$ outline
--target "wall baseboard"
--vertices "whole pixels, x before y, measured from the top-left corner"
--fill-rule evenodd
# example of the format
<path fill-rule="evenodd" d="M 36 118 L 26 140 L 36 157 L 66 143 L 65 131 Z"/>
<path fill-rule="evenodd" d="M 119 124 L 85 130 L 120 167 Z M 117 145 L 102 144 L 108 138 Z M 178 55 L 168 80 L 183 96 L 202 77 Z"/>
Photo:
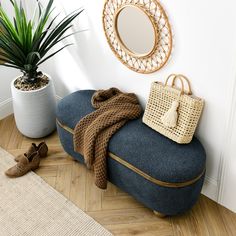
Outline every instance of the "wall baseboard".
<path fill-rule="evenodd" d="M 217 202 L 218 194 L 218 184 L 217 180 L 214 179 L 208 176 L 206 176 L 205 179 L 202 191 L 202 194 L 206 196 L 216 202 Z"/>
<path fill-rule="evenodd" d="M 12 98 L 10 98 L 0 103 L 0 119 L 2 119 L 13 113 Z"/>

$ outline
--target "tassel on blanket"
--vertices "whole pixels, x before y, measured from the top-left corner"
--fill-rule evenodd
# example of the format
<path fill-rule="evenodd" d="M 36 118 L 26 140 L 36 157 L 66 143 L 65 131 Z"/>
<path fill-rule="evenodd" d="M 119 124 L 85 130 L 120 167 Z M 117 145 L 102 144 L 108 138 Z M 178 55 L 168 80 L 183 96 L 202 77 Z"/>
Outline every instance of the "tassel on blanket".
<path fill-rule="evenodd" d="M 176 127 L 178 118 L 178 114 L 177 110 L 179 106 L 179 102 L 177 101 L 173 101 L 173 102 L 170 109 L 164 114 L 161 118 L 162 123 L 166 126 L 172 128 Z"/>

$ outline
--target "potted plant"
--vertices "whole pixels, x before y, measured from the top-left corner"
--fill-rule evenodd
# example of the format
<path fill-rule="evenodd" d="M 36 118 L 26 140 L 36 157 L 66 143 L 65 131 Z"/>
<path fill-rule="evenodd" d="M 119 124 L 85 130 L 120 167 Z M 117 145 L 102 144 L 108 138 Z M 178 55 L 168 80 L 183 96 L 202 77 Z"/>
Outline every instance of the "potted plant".
<path fill-rule="evenodd" d="M 47 5 L 44 9 L 38 0 L 37 0 L 36 13 L 32 19 L 28 19 L 26 12 L 21 2 L 19 3 L 15 0 L 9 0 L 14 8 L 13 22 L 0 4 L 0 7 L 0 57 L 1 65 L 21 70 L 22 74 L 12 81 L 11 86 L 14 114 L 17 127 L 21 133 L 28 137 L 35 138 L 39 138 L 50 134 L 55 128 L 55 109 L 56 105 L 54 88 L 52 80 L 49 75 L 38 71 L 38 66 L 71 44 L 67 44 L 61 47 L 60 42 L 73 34 L 64 34 L 72 27 L 71 22 L 84 10 L 77 10 L 67 16 L 54 26 L 57 16 L 52 18 L 52 7 L 54 0 L 49 0 Z M 60 47 L 50 53 L 51 49 L 59 45 Z"/>

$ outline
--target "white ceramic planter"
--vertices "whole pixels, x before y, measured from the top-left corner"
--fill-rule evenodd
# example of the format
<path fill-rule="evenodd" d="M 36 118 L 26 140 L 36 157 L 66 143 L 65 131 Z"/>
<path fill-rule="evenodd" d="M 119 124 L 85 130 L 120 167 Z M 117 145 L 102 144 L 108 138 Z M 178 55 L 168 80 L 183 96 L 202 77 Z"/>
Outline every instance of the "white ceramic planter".
<path fill-rule="evenodd" d="M 56 126 L 56 104 L 55 91 L 52 80 L 51 80 L 50 76 L 46 75 L 49 79 L 49 83 L 44 87 L 40 89 L 31 91 L 22 91 L 15 88 L 14 83 L 16 79 L 13 80 L 11 84 L 11 89 L 13 100 L 13 107 L 16 124 L 19 131 L 24 135 L 31 138 L 41 138 L 48 135 L 55 130 Z"/>

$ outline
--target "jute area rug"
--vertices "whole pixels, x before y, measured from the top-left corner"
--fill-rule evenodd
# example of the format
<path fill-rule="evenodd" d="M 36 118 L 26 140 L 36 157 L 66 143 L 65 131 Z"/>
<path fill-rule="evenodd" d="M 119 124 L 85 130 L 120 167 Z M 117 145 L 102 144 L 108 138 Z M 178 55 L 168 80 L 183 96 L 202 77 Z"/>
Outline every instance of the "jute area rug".
<path fill-rule="evenodd" d="M 62 236 L 66 235 L 71 236 L 111 236 L 112 234 L 105 229 L 71 202 L 59 193 L 38 176 L 32 172 L 31 172 L 24 176 L 16 179 L 10 179 L 4 175 L 4 171 L 15 164 L 13 156 L 1 148 L 0 149 L 0 236 L 29 236 Z"/>

